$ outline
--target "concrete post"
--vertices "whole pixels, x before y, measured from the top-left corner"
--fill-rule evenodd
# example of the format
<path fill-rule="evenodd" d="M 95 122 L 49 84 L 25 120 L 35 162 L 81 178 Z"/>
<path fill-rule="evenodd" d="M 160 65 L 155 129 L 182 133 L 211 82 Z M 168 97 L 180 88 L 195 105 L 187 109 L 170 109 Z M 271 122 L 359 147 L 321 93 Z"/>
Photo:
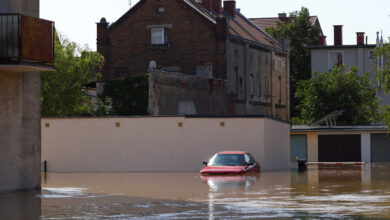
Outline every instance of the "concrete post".
<path fill-rule="evenodd" d="M 0 174 L 1 178 L 0 185 L 0 192 L 8 191 L 32 189 L 36 189 L 40 187 L 41 130 L 40 125 L 41 112 L 40 107 L 41 77 L 39 72 L 17 72 L 0 68 L 0 167 Z M 39 17 L 39 0 L 8 0 L 7 7 L 5 13 L 18 13 L 35 17 Z"/>
<path fill-rule="evenodd" d="M 363 162 L 370 163 L 371 161 L 371 134 L 369 132 L 365 132 L 361 134 L 361 159 Z"/>

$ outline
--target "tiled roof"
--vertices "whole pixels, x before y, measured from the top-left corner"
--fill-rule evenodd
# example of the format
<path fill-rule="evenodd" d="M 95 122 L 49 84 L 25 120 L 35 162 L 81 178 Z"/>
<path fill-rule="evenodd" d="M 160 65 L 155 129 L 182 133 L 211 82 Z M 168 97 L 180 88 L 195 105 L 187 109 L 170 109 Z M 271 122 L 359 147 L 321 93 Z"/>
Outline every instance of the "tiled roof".
<path fill-rule="evenodd" d="M 235 19 L 230 19 L 232 18 L 227 19 L 228 27 L 228 34 L 234 36 L 245 39 L 257 44 L 262 45 L 269 47 L 273 47 L 277 49 L 283 49 L 279 43 L 270 36 L 266 34 L 263 30 L 259 28 L 237 10 L 237 15 Z M 191 4 L 193 8 L 195 7 L 204 14 L 206 14 L 210 19 L 216 20 L 217 16 L 215 13 L 211 12 L 206 9 L 198 2 L 194 0 L 184 0 L 187 4 Z"/>
<path fill-rule="evenodd" d="M 256 25 L 264 30 L 266 27 L 275 26 L 276 26 L 278 21 L 282 21 L 277 17 L 273 17 L 269 18 L 250 18 L 251 21 L 256 24 Z M 312 16 L 311 15 L 310 20 L 313 26 L 316 25 L 317 20 L 318 22 L 318 17 L 316 16 Z"/>
<path fill-rule="evenodd" d="M 246 39 L 265 46 L 272 47 L 279 49 L 283 49 L 281 45 L 275 40 L 261 29 L 240 13 L 237 10 L 237 15 L 235 19 L 228 19 L 228 24 L 229 28 L 228 33 L 231 35 Z"/>

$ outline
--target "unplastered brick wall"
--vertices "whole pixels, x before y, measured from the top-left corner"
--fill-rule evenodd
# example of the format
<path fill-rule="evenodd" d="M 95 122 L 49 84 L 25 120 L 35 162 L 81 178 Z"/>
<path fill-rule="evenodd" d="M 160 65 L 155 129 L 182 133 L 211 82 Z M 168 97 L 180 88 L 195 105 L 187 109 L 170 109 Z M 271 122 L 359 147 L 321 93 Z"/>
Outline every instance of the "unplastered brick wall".
<path fill-rule="evenodd" d="M 234 114 L 234 107 L 228 107 L 234 103 L 232 103 L 226 91 L 226 80 L 203 78 L 184 74 L 163 72 L 151 72 L 149 75 L 149 113 L 152 115 L 221 115 Z"/>
<path fill-rule="evenodd" d="M 106 60 L 105 67 L 103 70 L 103 80 L 108 80 L 118 77 L 123 77 L 140 74 L 144 74 L 148 69 L 150 61 L 154 60 L 157 64 L 157 68 L 174 67 L 179 68 L 181 73 L 190 74 L 196 74 L 196 66 L 203 65 L 213 65 L 214 76 L 222 76 L 226 60 L 217 56 L 224 56 L 224 51 L 220 52 L 216 51 L 225 49 L 223 43 L 218 48 L 217 34 L 217 25 L 212 22 L 195 10 L 183 1 L 165 1 L 147 0 L 141 2 L 134 7 L 111 26 L 98 24 L 98 51 L 103 54 Z M 167 45 L 155 46 L 151 45 L 151 27 L 163 26 L 167 32 L 168 41 Z M 165 12 L 159 12 L 159 8 L 164 8 Z M 218 30 L 225 31 L 224 28 L 218 28 Z M 107 33 L 104 32 L 106 26 Z"/>

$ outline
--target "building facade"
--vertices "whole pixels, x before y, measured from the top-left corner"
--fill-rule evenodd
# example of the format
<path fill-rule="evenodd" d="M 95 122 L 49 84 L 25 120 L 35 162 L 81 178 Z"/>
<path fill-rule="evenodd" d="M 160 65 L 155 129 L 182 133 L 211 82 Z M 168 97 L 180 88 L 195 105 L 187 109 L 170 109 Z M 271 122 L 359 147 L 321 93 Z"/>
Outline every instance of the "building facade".
<path fill-rule="evenodd" d="M 188 112 L 195 114 L 265 115 L 288 120 L 289 116 L 289 64 L 287 44 L 283 45 L 269 36 L 236 9 L 236 2 L 231 0 L 226 1 L 216 0 L 205 0 L 201 1 L 187 0 L 162 1 L 150 0 L 141 0 L 117 21 L 109 25 L 104 18 L 97 24 L 97 49 L 105 58 L 105 64 L 102 73 L 103 82 L 122 77 L 131 77 L 152 72 L 168 72 L 184 75 L 180 84 L 158 86 L 154 88 L 165 88 L 170 86 L 170 90 L 174 92 L 179 86 L 181 95 L 192 90 L 193 96 L 182 95 L 186 100 L 172 100 L 172 97 L 158 97 L 159 102 L 151 102 L 155 105 L 163 103 L 166 98 L 171 98 L 170 104 L 172 111 L 153 111 L 152 114 L 165 115 L 180 115 L 179 108 L 180 103 L 184 103 L 188 106 L 194 106 Z M 216 104 L 213 100 L 214 95 L 201 94 L 208 102 L 191 103 L 193 98 L 196 94 L 196 88 L 191 87 L 191 77 L 202 78 L 212 86 L 217 81 L 222 87 L 219 100 L 225 100 Z M 205 110 L 204 105 L 218 105 L 213 111 Z M 162 109 L 156 105 L 148 109 Z"/>
<path fill-rule="evenodd" d="M 381 60 L 374 57 L 374 48 L 380 45 L 379 32 L 377 35 L 377 44 L 367 44 L 364 32 L 357 32 L 357 41 L 356 45 L 344 45 L 343 40 L 342 25 L 334 25 L 334 45 L 324 45 L 310 46 L 311 56 L 312 72 L 318 72 L 331 71 L 336 66 L 344 65 L 347 71 L 350 67 L 354 66 L 358 67 L 358 75 L 363 76 L 366 72 L 370 73 L 369 78 L 377 86 L 377 95 L 381 100 L 380 104 L 390 104 L 390 96 L 385 94 L 379 83 L 377 84 L 375 76 L 378 66 L 383 65 L 383 59 Z M 383 44 L 383 37 L 382 42 Z"/>

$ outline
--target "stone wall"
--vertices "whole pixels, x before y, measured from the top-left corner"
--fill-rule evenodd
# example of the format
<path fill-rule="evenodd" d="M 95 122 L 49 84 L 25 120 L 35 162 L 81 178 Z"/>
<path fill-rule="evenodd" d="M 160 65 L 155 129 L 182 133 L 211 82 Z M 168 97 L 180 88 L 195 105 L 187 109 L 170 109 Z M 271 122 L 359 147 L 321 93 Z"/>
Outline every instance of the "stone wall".
<path fill-rule="evenodd" d="M 149 107 L 148 112 L 152 115 L 230 115 L 234 114 L 234 107 L 227 94 L 226 89 L 226 80 L 203 78 L 191 75 L 177 74 L 179 73 L 159 72 L 150 72 L 149 79 Z"/>

